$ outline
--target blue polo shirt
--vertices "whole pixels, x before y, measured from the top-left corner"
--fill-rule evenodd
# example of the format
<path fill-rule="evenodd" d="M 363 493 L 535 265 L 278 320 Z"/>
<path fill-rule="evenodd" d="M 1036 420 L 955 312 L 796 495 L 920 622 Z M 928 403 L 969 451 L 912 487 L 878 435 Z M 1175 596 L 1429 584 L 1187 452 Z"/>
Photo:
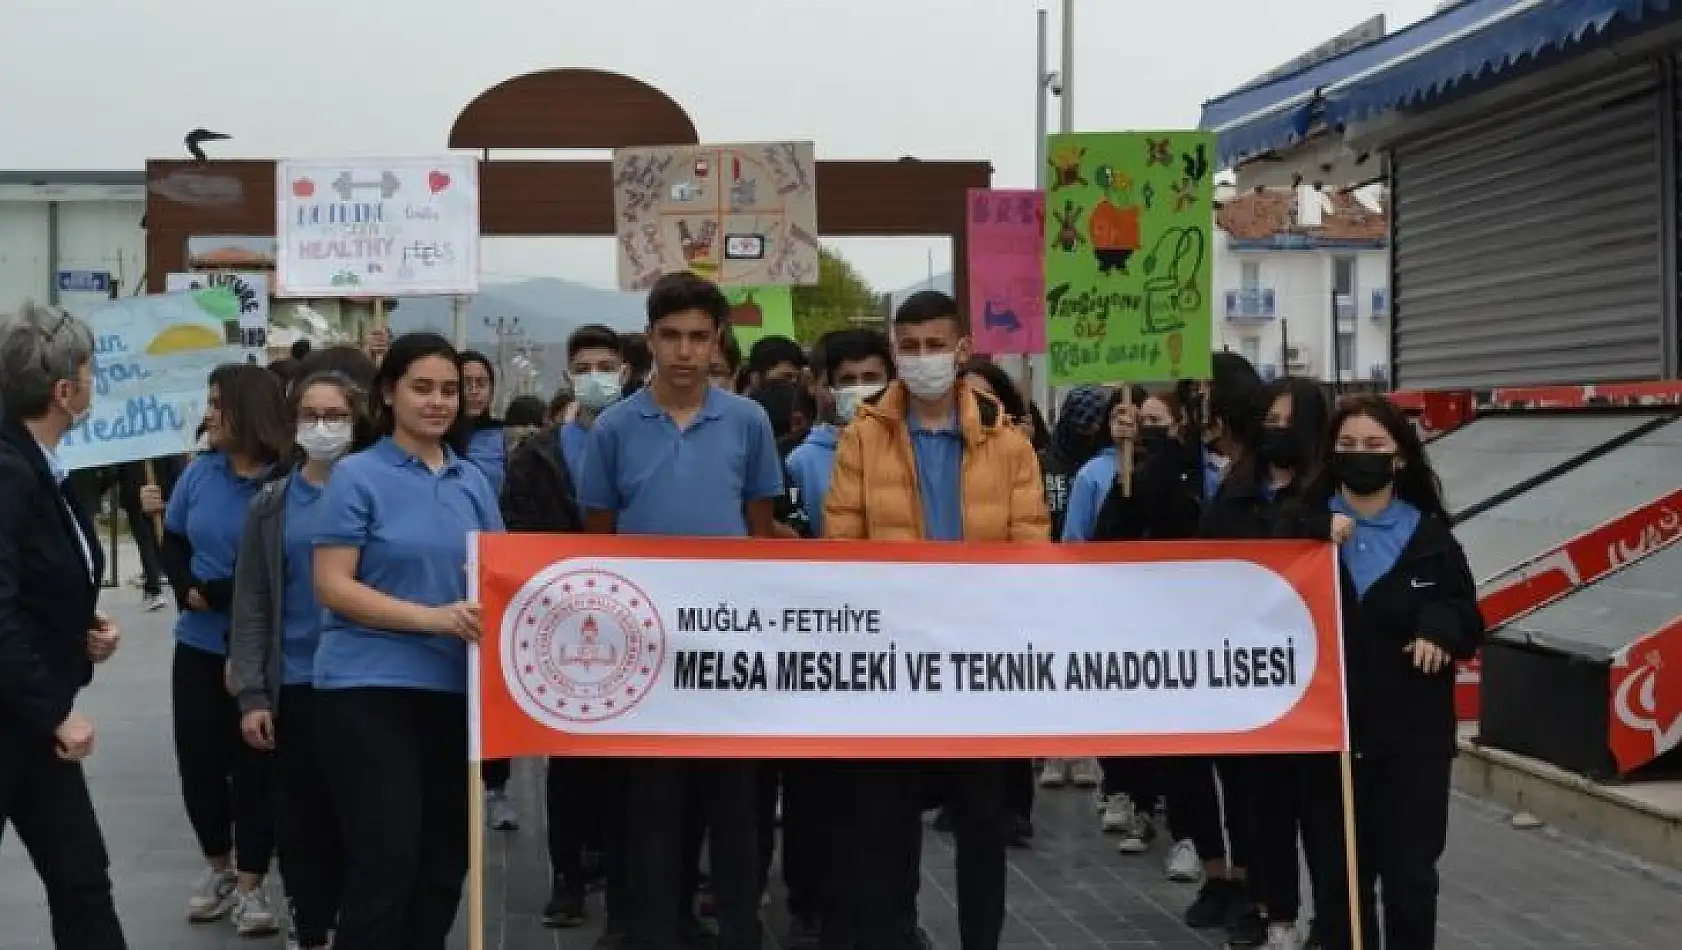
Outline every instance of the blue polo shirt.
<path fill-rule="evenodd" d="M 506 440 L 503 428 L 499 425 L 476 430 L 471 434 L 466 453 L 467 459 L 484 475 L 488 482 L 494 497 L 499 497 L 506 478 Z"/>
<path fill-rule="evenodd" d="M 812 529 L 813 536 L 822 538 L 822 520 L 823 506 L 831 484 L 840 431 L 836 426 L 828 424 L 815 425 L 803 442 L 788 454 L 785 465 L 789 478 L 797 492 L 797 500 Z"/>
<path fill-rule="evenodd" d="M 313 684 L 314 654 L 319 644 L 323 617 L 313 581 L 313 554 L 316 525 L 325 488 L 310 484 L 300 472 L 294 472 L 288 484 L 283 513 L 284 537 L 284 580 L 282 630 L 282 667 L 283 683 L 289 686 Z"/>
<path fill-rule="evenodd" d="M 369 449 L 346 458 L 336 466 L 320 506 L 314 541 L 316 547 L 353 547 L 359 549 L 357 580 L 393 598 L 426 606 L 443 606 L 466 599 L 467 533 L 504 530 L 496 498 L 480 469 L 447 450 L 445 465 L 436 473 L 386 436 Z M 466 691 L 466 646 L 456 637 L 393 632 L 364 626 L 328 610 L 315 660 L 314 684 L 317 689 L 395 687 L 460 693 Z"/>
<path fill-rule="evenodd" d="M 582 467 L 587 448 L 590 429 L 576 421 L 567 423 L 561 430 L 559 443 L 564 460 L 575 491 L 580 483 L 583 475 Z"/>
<path fill-rule="evenodd" d="M 932 541 L 963 541 L 962 490 L 961 476 L 963 453 L 962 435 L 955 416 L 950 426 L 939 429 L 926 429 L 912 416 L 909 423 L 925 531 L 924 539 Z"/>
<path fill-rule="evenodd" d="M 1112 446 L 1102 450 L 1079 469 L 1070 490 L 1061 539 L 1065 542 L 1084 542 L 1092 539 L 1105 500 L 1116 481 L 1118 466 L 1118 450 Z"/>
<path fill-rule="evenodd" d="M 680 429 L 645 387 L 599 414 L 590 432 L 579 483 L 580 506 L 587 511 L 614 511 L 618 534 L 714 537 L 746 537 L 748 532 L 743 505 L 748 502 L 773 498 L 782 494 L 782 466 L 769 418 L 756 402 L 709 386 L 701 407 L 686 429 Z"/>
<path fill-rule="evenodd" d="M 228 580 L 233 577 L 235 560 L 249 505 L 269 475 L 267 471 L 249 478 L 237 476 L 224 452 L 211 451 L 201 454 L 183 471 L 169 499 L 164 517 L 165 530 L 185 536 L 193 550 L 188 568 L 194 577 L 203 582 Z M 223 657 L 228 653 L 229 614 L 218 610 L 190 611 L 182 611 L 173 630 L 178 643 Z"/>

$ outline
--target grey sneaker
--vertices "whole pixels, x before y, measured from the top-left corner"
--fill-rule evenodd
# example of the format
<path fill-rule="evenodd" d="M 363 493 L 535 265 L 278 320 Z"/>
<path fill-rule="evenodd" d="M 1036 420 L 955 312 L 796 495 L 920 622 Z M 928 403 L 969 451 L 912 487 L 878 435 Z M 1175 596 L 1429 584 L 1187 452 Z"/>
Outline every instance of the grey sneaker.
<path fill-rule="evenodd" d="M 195 884 L 187 904 L 187 917 L 190 922 L 201 923 L 219 920 L 228 913 L 232 905 L 238 876 L 232 871 L 218 871 L 207 868 Z"/>
<path fill-rule="evenodd" d="M 231 916 L 240 937 L 259 937 L 273 935 L 279 931 L 279 922 L 263 887 L 259 886 L 247 892 L 236 894 Z"/>
<path fill-rule="evenodd" d="M 518 812 L 504 789 L 487 790 L 486 799 L 488 822 L 492 830 L 509 832 L 519 830 Z"/>
<path fill-rule="evenodd" d="M 148 612 L 156 612 L 164 610 L 169 604 L 161 594 L 153 594 L 145 597 L 143 607 Z"/>

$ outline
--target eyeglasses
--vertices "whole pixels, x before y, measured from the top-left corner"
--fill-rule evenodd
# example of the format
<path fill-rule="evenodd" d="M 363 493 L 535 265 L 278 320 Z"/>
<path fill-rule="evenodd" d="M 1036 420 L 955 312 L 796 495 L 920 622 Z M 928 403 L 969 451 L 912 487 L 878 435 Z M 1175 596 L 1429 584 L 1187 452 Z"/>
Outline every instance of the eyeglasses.
<path fill-rule="evenodd" d="M 318 413 L 306 410 L 299 413 L 299 422 L 306 424 L 344 424 L 352 421 L 352 416 L 348 412 L 332 411 Z"/>

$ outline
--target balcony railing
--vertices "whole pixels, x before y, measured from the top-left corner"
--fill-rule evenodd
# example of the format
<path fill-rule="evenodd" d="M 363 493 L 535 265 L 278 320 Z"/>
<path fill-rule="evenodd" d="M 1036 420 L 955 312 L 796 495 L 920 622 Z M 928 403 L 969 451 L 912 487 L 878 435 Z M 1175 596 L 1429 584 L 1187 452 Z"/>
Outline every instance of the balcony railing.
<path fill-rule="evenodd" d="M 1354 296 L 1350 294 L 1339 293 L 1334 295 L 1334 303 L 1337 320 L 1353 320 L 1356 315 L 1356 308 Z"/>
<path fill-rule="evenodd" d="M 1388 288 L 1376 288 L 1371 291 L 1371 313 L 1372 319 L 1377 320 L 1389 316 L 1390 308 Z"/>
<path fill-rule="evenodd" d="M 1245 288 L 1244 289 L 1225 291 L 1225 304 L 1227 320 L 1268 320 L 1276 317 L 1276 295 L 1274 290 L 1269 288 Z"/>
<path fill-rule="evenodd" d="M 1389 368 L 1387 363 L 1372 363 L 1369 368 L 1369 377 L 1373 382 L 1384 383 L 1388 381 Z"/>

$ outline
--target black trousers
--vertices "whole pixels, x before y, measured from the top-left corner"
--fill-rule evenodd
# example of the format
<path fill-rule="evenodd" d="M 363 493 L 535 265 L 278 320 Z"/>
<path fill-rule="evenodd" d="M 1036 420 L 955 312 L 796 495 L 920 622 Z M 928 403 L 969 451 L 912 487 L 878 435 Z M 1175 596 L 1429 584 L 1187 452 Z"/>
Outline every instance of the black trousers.
<path fill-rule="evenodd" d="M 759 803 L 761 876 L 761 889 L 768 883 L 777 836 L 775 816 L 779 789 L 782 803 L 781 844 L 781 869 L 789 913 L 798 918 L 816 920 L 823 914 L 833 864 L 832 821 L 836 768 L 832 762 L 817 760 L 792 760 L 767 764 L 762 770 Z"/>
<path fill-rule="evenodd" d="M 1302 841 L 1312 891 L 1316 896 L 1325 892 L 1328 877 L 1341 877 L 1345 871 L 1342 855 L 1341 802 L 1339 763 L 1337 755 L 1282 755 L 1257 758 L 1255 774 L 1257 797 L 1263 819 L 1258 824 L 1258 842 L 1255 856 L 1247 869 L 1255 898 L 1266 908 L 1270 921 L 1293 922 L 1301 916 L 1299 835 Z M 1347 917 L 1347 903 L 1341 915 Z"/>
<path fill-rule="evenodd" d="M 1161 775 L 1168 789 L 1169 824 L 1176 838 L 1193 840 L 1201 861 L 1225 860 L 1234 868 L 1248 869 L 1257 844 L 1257 830 L 1261 817 L 1255 791 L 1256 757 L 1231 756 L 1218 758 L 1190 757 L 1165 760 Z"/>
<path fill-rule="evenodd" d="M 609 920 L 624 922 L 630 913 L 625 876 L 626 820 L 623 763 L 617 760 L 551 756 L 547 763 L 546 790 L 547 838 L 552 871 L 567 887 L 581 890 L 585 887 L 583 857 L 586 849 L 603 855 L 606 875 L 605 903 Z"/>
<path fill-rule="evenodd" d="M 342 886 L 344 855 L 340 822 L 331 797 L 317 722 L 316 693 L 309 686 L 283 686 L 276 724 L 276 820 L 279 861 L 299 943 L 305 947 L 325 946 L 337 920 Z"/>
<path fill-rule="evenodd" d="M 225 686 L 225 657 L 177 643 L 172 670 L 173 734 L 183 801 L 202 854 L 211 859 L 233 855 L 239 872 L 264 876 L 268 872 L 275 852 L 275 827 L 272 755 L 251 749 L 242 738 L 238 705 Z"/>
<path fill-rule="evenodd" d="M 838 928 L 825 919 L 825 942 L 837 931 L 840 939 L 877 950 L 915 950 L 921 946 L 917 931 L 917 895 L 920 887 L 922 815 L 931 787 L 951 814 L 955 841 L 960 941 L 963 950 L 997 950 L 1004 923 L 1007 875 L 1006 848 L 1013 817 L 1006 800 L 1017 762 L 992 760 L 959 760 L 939 763 L 878 761 L 849 763 L 847 780 L 848 864 Z"/>
<path fill-rule="evenodd" d="M 0 720 L 0 836 L 8 824 L 15 828 L 45 888 L 55 950 L 126 950 L 127 945 L 114 906 L 108 856 L 81 764 L 58 761 L 51 742 L 27 742 L 9 734 L 16 726 Z"/>
<path fill-rule="evenodd" d="M 1169 766 L 1166 759 L 1154 757 L 1130 757 L 1126 758 L 1104 758 L 1099 760 L 1102 773 L 1102 791 L 1107 794 L 1126 794 L 1140 810 L 1148 812 L 1155 806 L 1156 800 L 1165 793 L 1163 775 Z"/>
<path fill-rule="evenodd" d="M 464 695 L 420 690 L 368 688 L 317 692 L 317 722 L 335 806 L 340 819 L 346 858 L 336 950 L 444 950 L 457 913 L 468 865 L 467 712 Z"/>
<path fill-rule="evenodd" d="M 1033 760 L 1013 760 L 1008 763 L 1009 775 L 1006 793 L 1008 810 L 1013 817 L 1024 821 L 1031 820 L 1038 782 Z"/>
<path fill-rule="evenodd" d="M 1388 950 L 1432 950 L 1436 944 L 1439 879 L 1437 864 L 1446 846 L 1452 757 L 1420 757 L 1356 758 L 1354 765 L 1354 797 L 1361 909 L 1366 947 L 1378 946 L 1375 884 L 1383 896 L 1383 945 Z M 1349 950 L 1349 906 L 1340 797 L 1332 797 L 1319 805 L 1338 818 L 1335 832 L 1315 841 L 1309 863 L 1325 869 L 1315 883 L 1316 918 L 1325 950 Z"/>
<path fill-rule="evenodd" d="M 488 791 L 500 791 L 505 789 L 511 777 L 512 767 L 512 760 L 506 759 L 482 760 L 480 770 L 483 783 Z"/>
<path fill-rule="evenodd" d="M 682 842 L 686 801 L 693 794 L 705 817 L 712 886 L 719 923 L 719 950 L 759 950 L 761 945 L 758 822 L 759 763 L 750 761 L 669 759 L 626 762 L 624 768 L 628 824 L 626 861 L 633 911 L 629 926 L 633 946 L 643 950 L 679 950 L 679 914 L 685 902 L 686 865 L 694 866 Z"/>
<path fill-rule="evenodd" d="M 143 512 L 140 502 L 140 490 L 146 484 L 144 462 L 135 462 L 119 466 L 117 472 L 118 502 L 126 517 L 140 557 L 143 577 L 143 593 L 149 597 L 160 594 L 162 578 L 161 539 L 155 532 L 152 518 Z"/>

